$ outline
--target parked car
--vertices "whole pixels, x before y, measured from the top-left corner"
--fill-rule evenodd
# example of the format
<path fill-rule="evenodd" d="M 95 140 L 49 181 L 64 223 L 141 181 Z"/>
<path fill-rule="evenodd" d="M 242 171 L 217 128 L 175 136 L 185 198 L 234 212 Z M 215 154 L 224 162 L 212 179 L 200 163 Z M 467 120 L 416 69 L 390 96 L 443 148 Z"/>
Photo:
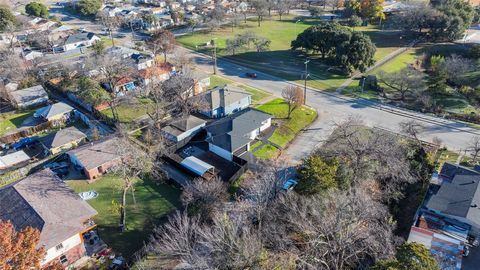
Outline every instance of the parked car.
<path fill-rule="evenodd" d="M 282 189 L 286 191 L 288 191 L 294 188 L 298 183 L 296 180 L 292 179 L 288 179 L 288 180 L 284 182 Z"/>
<path fill-rule="evenodd" d="M 257 74 L 252 72 L 247 72 L 246 75 L 247 77 L 252 78 L 257 78 Z"/>
<path fill-rule="evenodd" d="M 110 264 L 108 268 L 111 270 L 122 269 L 125 263 L 125 259 L 121 256 L 115 258 L 111 264 Z"/>

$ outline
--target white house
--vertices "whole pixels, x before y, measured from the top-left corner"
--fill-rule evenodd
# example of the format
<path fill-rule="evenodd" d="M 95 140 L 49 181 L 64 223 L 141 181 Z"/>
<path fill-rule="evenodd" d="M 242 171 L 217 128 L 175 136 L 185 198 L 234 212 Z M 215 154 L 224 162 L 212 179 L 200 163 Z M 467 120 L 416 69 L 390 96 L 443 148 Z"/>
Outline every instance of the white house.
<path fill-rule="evenodd" d="M 81 32 L 83 33 L 78 33 L 70 35 L 65 41 L 62 47 L 64 51 L 67 51 L 82 47 L 89 47 L 93 45 L 96 42 L 101 40 L 100 37 L 96 36 L 94 33 L 90 32 Z"/>
<path fill-rule="evenodd" d="M 202 111 L 201 113 L 208 117 L 212 118 L 216 118 L 230 115 L 237 112 L 249 107 L 251 103 L 251 95 L 240 88 L 232 85 L 225 85 L 223 86 L 219 86 L 210 91 L 206 92 L 203 94 L 208 105 L 208 110 Z"/>
<path fill-rule="evenodd" d="M 271 126 L 272 115 L 252 108 L 248 108 L 235 114 L 226 117 L 213 122 L 206 126 L 207 136 L 207 141 L 209 144 L 209 151 L 210 151 L 230 161 L 233 159 L 233 155 L 239 156 L 241 155 L 250 149 L 250 143 L 263 131 Z"/>

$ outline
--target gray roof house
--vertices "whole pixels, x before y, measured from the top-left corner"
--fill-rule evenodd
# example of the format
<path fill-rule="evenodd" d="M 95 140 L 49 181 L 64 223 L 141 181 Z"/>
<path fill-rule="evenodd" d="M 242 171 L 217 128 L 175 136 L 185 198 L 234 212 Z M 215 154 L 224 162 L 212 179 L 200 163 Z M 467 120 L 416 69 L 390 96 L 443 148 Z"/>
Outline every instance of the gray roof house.
<path fill-rule="evenodd" d="M 62 102 L 57 102 L 57 103 L 46 106 L 39 109 L 34 113 L 34 116 L 37 117 L 42 118 L 48 121 L 56 120 L 61 119 L 66 115 L 69 114 L 74 111 L 74 108 L 67 104 Z"/>
<path fill-rule="evenodd" d="M 480 231 L 480 190 L 479 186 L 480 180 L 480 173 L 461 166 L 445 163 L 445 169 L 442 169 L 441 175 L 448 175 L 452 178 L 444 178 L 440 186 L 436 189 L 431 190 L 431 194 L 427 198 L 425 205 L 426 208 L 434 212 L 460 221 L 468 224 Z"/>
<path fill-rule="evenodd" d="M 59 153 L 59 152 L 73 148 L 79 145 L 83 140 L 87 138 L 87 135 L 73 126 L 72 127 L 68 127 L 60 130 L 54 133 L 51 133 L 46 136 L 39 139 L 46 149 L 53 154 Z"/>
<path fill-rule="evenodd" d="M 97 214 L 96 210 L 84 201 L 48 168 L 35 173 L 14 184 L 0 189 L 0 220 L 7 220 L 13 223 L 16 230 L 20 230 L 28 226 L 36 228 L 40 231 L 39 246 L 43 246 L 47 252 L 41 266 L 58 259 L 66 267 L 86 254 L 81 234 L 95 226 L 91 219 Z"/>
<path fill-rule="evenodd" d="M 162 129 L 162 134 L 163 132 L 164 137 L 175 142 L 178 142 L 183 140 L 194 135 L 200 131 L 202 127 L 206 126 L 206 121 L 194 116 L 190 115 L 182 119 L 174 121 L 170 123 Z"/>
<path fill-rule="evenodd" d="M 101 39 L 93 33 L 91 32 L 83 32 L 79 33 L 76 33 L 69 36 L 68 37 L 65 41 L 62 47 L 64 51 L 68 51 L 76 48 L 87 47 L 92 46 L 96 41 L 100 41 Z"/>
<path fill-rule="evenodd" d="M 250 142 L 254 140 L 260 133 L 271 126 L 272 115 L 252 108 L 248 108 L 237 113 L 218 120 L 206 126 L 207 136 L 207 141 L 209 144 L 209 150 L 226 159 L 231 161 L 234 155 L 240 156 L 250 149 Z"/>
<path fill-rule="evenodd" d="M 28 88 L 21 89 L 10 92 L 11 100 L 14 106 L 18 108 L 25 108 L 45 103 L 48 101 L 48 95 L 42 85 L 38 85 Z"/>
<path fill-rule="evenodd" d="M 237 112 L 249 107 L 251 103 L 251 95 L 244 90 L 238 87 L 231 85 L 222 85 L 224 86 L 219 86 L 210 91 L 205 92 L 204 96 L 206 101 L 208 105 L 208 110 L 202 111 L 201 113 L 207 116 L 212 118 L 216 118 L 225 116 L 230 115 Z"/>

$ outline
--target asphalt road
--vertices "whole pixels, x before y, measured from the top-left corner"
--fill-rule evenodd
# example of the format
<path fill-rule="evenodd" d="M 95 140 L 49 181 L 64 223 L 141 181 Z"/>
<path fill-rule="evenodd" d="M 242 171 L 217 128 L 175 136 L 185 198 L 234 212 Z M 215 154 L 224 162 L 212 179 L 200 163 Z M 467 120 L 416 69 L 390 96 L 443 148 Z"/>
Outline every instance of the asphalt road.
<path fill-rule="evenodd" d="M 467 149 L 472 138 L 480 135 L 480 131 L 472 128 L 463 123 L 430 116 L 415 112 L 384 105 L 361 99 L 349 98 L 338 94 L 326 93 L 311 89 L 307 89 L 307 104 L 318 111 L 319 117 L 311 126 L 298 135 L 294 141 L 283 153 L 293 162 L 297 162 L 302 158 L 308 155 L 314 149 L 320 146 L 323 141 L 332 131 L 336 123 L 341 122 L 349 117 L 358 117 L 364 121 L 366 125 L 400 133 L 400 123 L 414 119 L 424 126 L 424 131 L 419 135 L 420 139 L 430 142 L 437 136 L 447 148 L 456 151 L 461 151 Z M 218 74 L 253 87 L 270 92 L 277 96 L 281 96 L 282 89 L 291 84 L 282 79 L 256 71 L 258 76 L 255 80 L 245 77 L 245 72 L 253 70 L 219 59 L 218 64 Z M 211 57 L 193 52 L 187 51 L 194 63 L 201 69 L 211 73 L 213 72 Z"/>

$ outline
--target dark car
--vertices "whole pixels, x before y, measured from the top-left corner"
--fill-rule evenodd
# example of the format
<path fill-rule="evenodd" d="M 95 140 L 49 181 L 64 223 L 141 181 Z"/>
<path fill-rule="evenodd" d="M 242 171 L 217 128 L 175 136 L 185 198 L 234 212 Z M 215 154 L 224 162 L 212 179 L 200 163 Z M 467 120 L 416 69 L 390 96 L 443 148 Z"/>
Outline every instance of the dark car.
<path fill-rule="evenodd" d="M 246 76 L 252 78 L 257 78 L 257 74 L 256 73 L 248 72 L 247 71 Z"/>

